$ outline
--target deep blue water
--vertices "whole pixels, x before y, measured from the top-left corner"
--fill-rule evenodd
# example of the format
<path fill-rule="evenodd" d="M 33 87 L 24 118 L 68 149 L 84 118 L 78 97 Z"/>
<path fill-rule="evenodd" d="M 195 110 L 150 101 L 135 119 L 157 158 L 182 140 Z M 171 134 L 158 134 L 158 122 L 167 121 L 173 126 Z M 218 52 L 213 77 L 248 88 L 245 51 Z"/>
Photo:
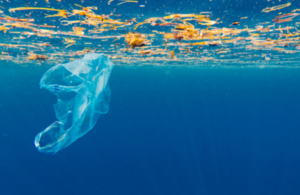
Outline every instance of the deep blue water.
<path fill-rule="evenodd" d="M 1 64 L 0 69 L 0 187 L 0 195 L 61 195 L 65 194 L 146 195 L 160 194 L 249 195 L 284 195 L 300 195 L 300 189 L 300 119 L 300 76 L 300 68 L 210 68 L 200 67 L 196 68 L 138 67 L 134 68 L 114 67 L 109 83 L 112 91 L 109 113 L 100 117 L 94 129 L 65 149 L 52 156 L 38 152 L 33 143 L 35 135 L 56 120 L 52 104 L 56 103 L 56 96 L 43 89 L 39 89 L 39 80 L 49 66 L 35 66 L 23 67 Z"/>

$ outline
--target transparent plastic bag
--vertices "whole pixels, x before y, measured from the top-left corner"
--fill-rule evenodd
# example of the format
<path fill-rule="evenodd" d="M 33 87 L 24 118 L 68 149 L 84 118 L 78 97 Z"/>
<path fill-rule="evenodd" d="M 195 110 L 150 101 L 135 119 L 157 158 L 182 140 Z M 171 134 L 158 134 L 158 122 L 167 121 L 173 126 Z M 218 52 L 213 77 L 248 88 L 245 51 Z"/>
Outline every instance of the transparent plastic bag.
<path fill-rule="evenodd" d="M 58 97 L 58 101 L 54 106 L 56 117 L 58 120 L 37 135 L 34 142 L 36 147 L 40 152 L 54 154 L 61 149 L 65 148 L 92 129 L 100 116 L 107 113 L 109 109 L 110 95 L 110 89 L 108 85 L 108 80 L 112 69 L 114 65 L 104 54 L 93 53 L 87 54 L 81 59 L 64 64 L 60 64 L 53 67 L 46 72 L 41 79 L 40 84 L 40 88 L 46 88 Z"/>

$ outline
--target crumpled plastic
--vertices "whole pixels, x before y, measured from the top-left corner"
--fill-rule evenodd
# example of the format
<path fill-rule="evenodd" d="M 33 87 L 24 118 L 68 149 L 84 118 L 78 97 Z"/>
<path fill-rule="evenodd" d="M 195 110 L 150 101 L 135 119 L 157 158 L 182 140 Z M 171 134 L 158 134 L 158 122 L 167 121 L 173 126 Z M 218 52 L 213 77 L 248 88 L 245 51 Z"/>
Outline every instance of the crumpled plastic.
<path fill-rule="evenodd" d="M 100 116 L 107 113 L 109 109 L 110 95 L 111 94 L 108 82 L 113 67 L 114 65 L 106 55 L 97 53 L 91 53 L 86 55 L 81 59 L 64 64 L 60 64 L 53 67 L 46 72 L 41 79 L 40 84 L 40 88 L 45 88 L 57 96 L 58 100 L 54 107 L 55 113 L 58 120 L 41 132 L 35 137 L 34 143 L 37 149 L 41 152 L 50 154 L 54 154 L 60 150 L 67 147 L 76 140 L 84 135 L 93 128 Z"/>

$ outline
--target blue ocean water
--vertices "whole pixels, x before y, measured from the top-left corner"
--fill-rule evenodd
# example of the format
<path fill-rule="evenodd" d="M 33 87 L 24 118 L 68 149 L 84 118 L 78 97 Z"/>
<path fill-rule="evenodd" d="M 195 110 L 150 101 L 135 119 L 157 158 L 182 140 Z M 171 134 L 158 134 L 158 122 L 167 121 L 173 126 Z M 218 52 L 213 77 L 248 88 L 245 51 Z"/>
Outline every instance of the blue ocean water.
<path fill-rule="evenodd" d="M 33 143 L 35 135 L 56 120 L 52 105 L 56 102 L 56 97 L 48 91 L 39 89 L 39 80 L 49 66 L 23 66 L 2 63 L 0 67 L 0 122 L 1 126 L 0 137 L 0 195 L 13 195 L 22 194 L 26 195 L 99 194 L 123 194 L 127 195 L 156 194 L 258 195 L 268 194 L 277 195 L 287 194 L 292 195 L 300 195 L 300 157 L 299 102 L 300 68 L 269 68 L 247 67 L 243 68 L 209 67 L 115 67 L 109 81 L 112 93 L 109 113 L 101 116 L 93 130 L 66 148 L 53 155 L 46 155 L 37 151 Z"/>
<path fill-rule="evenodd" d="M 120 47 L 110 50 L 114 37 L 105 43 L 100 41 L 76 37 L 77 44 L 67 48 L 62 38 L 50 38 L 44 35 L 39 37 L 15 34 L 1 30 L 1 59 L 17 59 L 18 65 L 5 60 L 0 61 L 0 195 L 100 195 L 234 195 L 300 195 L 300 102 L 300 72 L 298 60 L 299 41 L 288 40 L 289 45 L 274 45 L 268 49 L 267 39 L 275 40 L 293 38 L 299 39 L 298 30 L 278 30 L 279 26 L 283 28 L 291 26 L 296 27 L 298 18 L 294 18 L 293 23 L 276 23 L 268 33 L 261 31 L 261 37 L 251 36 L 265 41 L 259 49 L 239 51 L 235 48 L 248 46 L 238 44 L 213 47 L 206 45 L 201 50 L 201 55 L 207 51 L 214 58 L 220 60 L 217 49 L 228 49 L 229 58 L 238 59 L 243 53 L 245 62 L 259 59 L 261 63 L 257 63 L 253 66 L 208 61 L 200 66 L 193 66 L 177 63 L 175 59 L 166 65 L 157 63 L 152 66 L 141 66 L 137 63 L 127 67 L 116 64 L 109 80 L 111 91 L 110 111 L 101 117 L 91 131 L 68 147 L 53 155 L 48 155 L 38 152 L 34 145 L 34 137 L 56 120 L 53 105 L 58 99 L 47 90 L 38 88 L 42 75 L 53 65 L 45 61 L 29 64 L 26 56 L 31 50 L 18 50 L 4 44 L 35 44 L 47 42 L 54 48 L 48 55 L 60 52 L 67 56 L 68 52 L 82 51 L 86 47 L 102 47 L 101 50 L 118 51 L 125 48 Z M 61 0 L 50 0 L 49 4 L 43 1 L 16 0 L 0 1 L 1 13 L 22 18 L 34 18 L 38 24 L 60 25 L 62 18 L 45 18 L 45 14 L 56 14 L 56 12 L 32 11 L 9 12 L 8 8 L 35 6 L 71 10 L 80 8 L 74 3 L 86 6 L 98 6 L 97 14 L 119 14 L 122 22 L 134 18 L 141 22 L 150 17 L 161 17 L 177 13 L 183 14 L 208 12 L 212 19 L 221 22 L 209 28 L 228 28 L 234 21 L 241 21 L 240 25 L 233 27 L 239 29 L 268 27 L 274 23 L 273 19 L 281 14 L 290 13 L 300 5 L 296 0 L 287 1 L 253 0 L 214 0 L 206 1 L 188 0 L 184 1 L 146 0 L 117 6 L 118 1 L 114 1 L 108 6 L 107 1 Z M 170 32 L 174 26 L 153 26 L 146 24 L 138 28 L 137 32 L 149 34 L 154 30 Z M 264 8 L 289 3 L 293 3 L 289 8 L 268 13 L 262 12 Z M 133 30 L 133 26 L 104 35 L 123 35 Z M 54 30 L 70 32 L 73 26 L 60 26 Z M 168 52 L 174 49 L 179 60 L 179 46 L 168 46 Z M 41 54 L 49 48 L 39 46 L 37 50 Z M 164 48 L 164 40 L 162 40 L 154 42 Z M 25 30 L 9 26 L 11 31 L 20 31 Z M 241 35 L 232 35 L 232 39 L 247 36 L 241 33 Z M 175 40 L 177 44 L 190 42 Z M 280 66 L 269 66 L 281 61 Z M 122 54 L 132 55 L 136 50 Z M 1 28 L 5 24 L 1 15 Z M 119 43 L 125 45 L 124 36 Z M 197 26 L 203 30 L 208 26 Z M 89 41 L 94 45 L 83 45 Z M 20 63 L 20 59 L 25 59 L 24 64 Z M 266 56 L 271 59 L 267 64 Z M 78 20 L 73 16 L 70 20 Z"/>

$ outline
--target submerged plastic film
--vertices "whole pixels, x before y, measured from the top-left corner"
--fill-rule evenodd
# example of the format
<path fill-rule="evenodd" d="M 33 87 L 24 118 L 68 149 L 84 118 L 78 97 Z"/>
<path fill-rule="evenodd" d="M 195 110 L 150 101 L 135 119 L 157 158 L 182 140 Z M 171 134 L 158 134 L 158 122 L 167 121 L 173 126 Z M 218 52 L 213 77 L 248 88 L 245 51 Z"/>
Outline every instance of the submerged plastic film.
<path fill-rule="evenodd" d="M 39 87 L 47 89 L 58 97 L 58 101 L 54 106 L 56 116 L 58 120 L 37 135 L 34 142 L 36 147 L 40 152 L 54 154 L 58 151 L 66 147 L 92 129 L 100 116 L 107 113 L 109 109 L 110 95 L 110 89 L 108 85 L 108 80 L 114 64 L 103 54 L 94 53 L 90 54 L 87 54 L 81 59 L 64 64 L 60 64 L 53 67 L 46 72 L 41 79 Z"/>

